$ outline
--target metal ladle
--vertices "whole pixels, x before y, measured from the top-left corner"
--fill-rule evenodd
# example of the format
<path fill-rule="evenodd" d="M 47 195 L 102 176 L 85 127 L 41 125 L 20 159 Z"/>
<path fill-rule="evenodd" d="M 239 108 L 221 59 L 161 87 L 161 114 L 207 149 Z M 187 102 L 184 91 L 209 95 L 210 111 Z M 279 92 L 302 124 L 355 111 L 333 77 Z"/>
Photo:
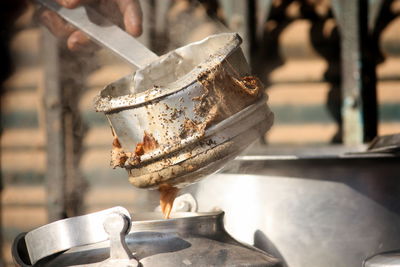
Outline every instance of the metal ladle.
<path fill-rule="evenodd" d="M 228 161 L 232 159 L 268 130 L 273 123 L 273 115 L 266 103 L 267 97 L 264 92 L 264 88 L 257 78 L 249 76 L 250 70 L 240 46 L 242 40 L 237 33 L 224 33 L 210 36 L 204 40 L 184 46 L 159 57 L 118 27 L 106 21 L 88 7 L 81 7 L 71 10 L 60 7 L 51 0 L 36 0 L 60 15 L 69 22 L 86 33 L 101 45 L 105 46 L 138 67 L 136 72 L 106 86 L 100 93 L 95 102 L 96 111 L 104 112 L 110 123 L 123 151 L 118 151 L 121 161 L 113 165 L 125 168 L 128 172 L 130 182 L 135 186 L 141 188 L 156 189 L 163 184 L 179 187 L 184 187 L 218 170 Z M 154 145 L 151 150 L 137 153 L 141 145 L 146 146 L 146 140 L 153 140 Z M 102 22 L 102 26 L 92 23 L 88 16 Z"/>

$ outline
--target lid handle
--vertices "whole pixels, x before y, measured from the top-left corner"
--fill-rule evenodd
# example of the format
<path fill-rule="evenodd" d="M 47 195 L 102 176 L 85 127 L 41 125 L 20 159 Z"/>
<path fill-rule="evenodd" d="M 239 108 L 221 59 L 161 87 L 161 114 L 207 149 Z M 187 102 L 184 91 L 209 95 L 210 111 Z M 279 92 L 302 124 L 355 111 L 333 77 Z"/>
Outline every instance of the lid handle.
<path fill-rule="evenodd" d="M 116 212 L 108 215 L 103 224 L 105 232 L 109 235 L 110 245 L 110 258 L 101 263 L 99 267 L 134 267 L 139 266 L 138 261 L 134 258 L 125 241 L 125 235 L 129 232 L 131 224 L 131 219 L 121 213 Z"/>
<path fill-rule="evenodd" d="M 30 261 L 34 264 L 41 259 L 56 253 L 62 252 L 71 248 L 95 243 L 104 241 L 109 239 L 109 234 L 104 231 L 104 222 L 108 219 L 109 215 L 118 214 L 123 214 L 124 218 L 131 218 L 129 213 L 124 207 L 115 207 L 109 209 L 81 216 L 64 219 L 45 225 L 29 232 L 25 237 L 26 245 L 29 255 Z M 130 222 L 127 226 L 129 230 Z"/>

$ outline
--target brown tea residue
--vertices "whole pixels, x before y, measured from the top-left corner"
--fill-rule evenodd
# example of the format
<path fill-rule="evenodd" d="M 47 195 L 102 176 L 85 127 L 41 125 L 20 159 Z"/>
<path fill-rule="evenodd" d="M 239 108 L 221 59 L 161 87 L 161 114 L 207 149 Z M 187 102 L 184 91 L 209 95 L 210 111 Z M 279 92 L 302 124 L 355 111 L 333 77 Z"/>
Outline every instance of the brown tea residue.
<path fill-rule="evenodd" d="M 159 147 L 158 143 L 152 134 L 148 133 L 145 130 L 144 134 L 143 141 L 137 144 L 133 152 L 125 152 L 120 143 L 117 136 L 115 134 L 112 146 L 111 157 L 111 162 L 110 164 L 112 168 L 120 167 L 124 167 L 126 162 L 131 165 L 135 165 L 140 163 L 140 157 L 144 154 L 152 151 Z"/>
<path fill-rule="evenodd" d="M 206 125 L 203 124 L 200 124 L 190 119 L 186 118 L 180 130 L 179 135 L 180 138 L 184 139 L 192 135 L 197 132 L 201 132 L 205 129 L 202 128 Z"/>
<path fill-rule="evenodd" d="M 115 169 L 117 167 L 123 167 L 125 163 L 128 159 L 130 157 L 130 153 L 125 153 L 119 141 L 117 136 L 114 135 L 113 143 L 112 144 L 111 157 L 111 161 L 110 163 L 111 167 Z"/>
<path fill-rule="evenodd" d="M 259 100 L 264 93 L 264 86 L 259 79 L 253 76 L 246 76 L 242 77 L 237 74 L 233 69 L 225 67 L 221 64 L 200 74 L 197 81 L 203 85 L 203 94 L 191 99 L 199 103 L 195 104 L 194 112 L 199 119 L 200 123 L 195 122 L 191 124 L 185 124 L 181 132 L 185 134 L 195 132 L 204 133 L 208 127 L 223 120 L 240 111 Z"/>
<path fill-rule="evenodd" d="M 148 133 L 145 130 L 143 140 L 141 143 L 138 143 L 135 150 L 135 154 L 139 156 L 145 153 L 147 153 L 158 148 L 159 146 L 158 142 L 156 140 L 152 134 Z M 139 153 L 139 150 L 141 154 L 136 154 Z"/>
<path fill-rule="evenodd" d="M 206 71 L 199 75 L 198 80 L 203 86 L 205 92 L 197 99 L 193 99 L 199 101 L 195 108 L 195 112 L 203 117 L 209 115 L 211 110 L 213 111 L 216 122 L 218 122 L 240 111 L 251 104 L 255 102 L 262 96 L 264 87 L 260 80 L 253 76 L 240 77 L 234 70 L 227 69 L 221 65 Z"/>
<path fill-rule="evenodd" d="M 196 115 L 196 119 L 190 119 L 186 118 L 179 132 L 179 137 L 184 139 L 195 134 L 204 135 L 206 129 L 212 125 L 217 123 L 244 109 L 246 107 L 252 104 L 261 98 L 264 92 L 264 86 L 259 79 L 253 76 L 247 76 L 241 77 L 231 68 L 225 67 L 221 64 L 202 73 L 197 78 L 198 82 L 202 84 L 203 88 L 203 94 L 192 98 L 196 103 L 193 111 Z"/>
<path fill-rule="evenodd" d="M 173 204 L 179 190 L 179 189 L 168 184 L 163 184 L 159 186 L 160 198 L 160 205 L 165 219 L 169 219 L 170 218 L 170 214 L 172 210 Z"/>
<path fill-rule="evenodd" d="M 260 92 L 260 88 L 262 88 L 264 87 L 260 80 L 257 77 L 253 76 L 246 76 L 239 80 L 233 77 L 232 78 L 241 88 L 241 89 L 249 95 L 254 96 L 258 96 Z"/>

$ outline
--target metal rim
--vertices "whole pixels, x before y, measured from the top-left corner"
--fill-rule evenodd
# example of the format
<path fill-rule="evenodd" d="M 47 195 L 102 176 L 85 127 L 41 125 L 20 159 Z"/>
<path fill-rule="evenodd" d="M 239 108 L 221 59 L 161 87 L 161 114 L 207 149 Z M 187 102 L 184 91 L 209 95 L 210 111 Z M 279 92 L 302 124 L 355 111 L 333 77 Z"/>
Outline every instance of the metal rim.
<path fill-rule="evenodd" d="M 261 98 L 261 99 L 242 110 L 234 114 L 228 118 L 212 126 L 208 129 L 202 135 L 198 134 L 185 139 L 182 139 L 180 143 L 173 146 L 169 145 L 165 147 L 161 147 L 154 150 L 142 156 L 140 165 L 145 165 L 149 162 L 151 162 L 159 158 L 164 157 L 169 154 L 182 150 L 186 147 L 191 145 L 202 140 L 209 138 L 216 134 L 220 133 L 225 129 L 230 127 L 238 122 L 238 121 L 255 113 L 261 108 L 265 108 L 266 97 Z M 240 131 L 233 131 L 229 133 L 232 138 L 240 133 Z M 271 120 L 270 117 L 273 113 L 269 110 L 267 120 Z M 254 120 L 252 126 L 260 122 L 260 120 Z M 216 146 L 222 143 L 217 143 L 213 145 Z M 246 130 L 244 129 L 240 129 L 241 131 Z M 226 141 L 227 137 L 223 140 Z"/>
<path fill-rule="evenodd" d="M 189 44 L 192 45 L 198 45 L 213 38 L 227 38 L 223 47 L 215 51 L 215 53 L 195 67 L 188 73 L 183 76 L 179 80 L 169 84 L 165 87 L 153 87 L 146 91 L 134 95 L 130 94 L 115 97 L 111 97 L 106 91 L 112 89 L 115 83 L 125 78 L 128 79 L 132 79 L 133 75 L 129 75 L 105 87 L 100 94 L 95 100 L 95 105 L 96 111 L 100 112 L 110 113 L 117 112 L 124 109 L 138 107 L 150 102 L 155 101 L 179 91 L 196 82 L 198 75 L 207 70 L 219 64 L 233 53 L 239 48 L 242 41 L 240 37 L 237 33 L 225 33 L 223 34 L 213 35 L 201 41 Z M 172 51 L 159 58 L 164 58 L 174 51 Z M 188 46 L 185 46 L 176 50 L 177 51 Z"/>
<path fill-rule="evenodd" d="M 225 213 L 222 211 L 217 211 L 213 212 L 172 212 L 171 215 L 172 218 L 168 219 L 163 219 L 162 214 L 154 212 L 144 213 L 139 214 L 136 216 L 148 216 L 149 219 L 145 220 L 135 221 L 136 215 L 132 214 L 133 219 L 132 222 L 132 227 L 130 233 L 141 231 L 161 229 L 167 229 L 173 231 L 179 227 L 179 231 L 180 230 L 188 229 L 193 230 L 193 225 L 197 225 L 204 221 L 215 221 L 222 220 Z M 161 219 L 152 219 L 151 220 L 151 216 L 156 216 Z"/>

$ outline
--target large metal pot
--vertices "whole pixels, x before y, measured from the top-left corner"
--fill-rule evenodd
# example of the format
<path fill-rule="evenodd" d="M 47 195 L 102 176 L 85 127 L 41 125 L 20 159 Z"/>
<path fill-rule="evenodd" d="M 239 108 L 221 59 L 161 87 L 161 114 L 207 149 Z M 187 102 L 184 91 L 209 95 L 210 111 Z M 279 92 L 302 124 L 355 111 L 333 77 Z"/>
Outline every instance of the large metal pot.
<path fill-rule="evenodd" d="M 184 190 L 191 192 L 197 201 L 199 210 L 207 210 L 219 208 L 226 212 L 226 229 L 235 237 L 281 258 L 287 267 L 307 267 L 311 266 L 340 267 L 362 266 L 363 261 L 376 254 L 400 249 L 400 157 L 385 157 L 377 154 L 357 155 L 342 155 L 334 156 L 338 151 L 336 147 L 322 147 L 319 151 L 315 148 L 306 150 L 280 147 L 278 153 L 292 152 L 279 156 L 265 156 L 272 149 L 256 151 L 233 162 L 231 167 L 221 174 L 211 176 Z M 378 261 L 379 257 L 370 262 L 371 266 Z"/>
<path fill-rule="evenodd" d="M 267 105 L 263 86 L 258 79 L 249 75 L 250 71 L 240 47 L 241 39 L 237 33 L 225 33 L 209 37 L 199 42 L 193 43 L 173 51 L 135 73 L 107 86 L 96 99 L 96 110 L 105 113 L 121 146 L 113 165 L 127 168 L 131 184 L 141 188 L 157 188 L 161 184 L 167 183 L 174 186 L 182 187 L 218 170 L 226 162 L 234 157 L 272 126 L 273 116 Z"/>
<path fill-rule="evenodd" d="M 52 223 L 17 237 L 13 245 L 13 257 L 17 266 L 25 267 L 30 266 L 62 267 L 67 266 L 110 266 L 114 267 L 141 266 L 145 267 L 160 266 L 164 267 L 193 266 L 281 266 L 277 259 L 258 249 L 241 243 L 232 238 L 225 230 L 223 222 L 224 212 L 202 213 L 185 212 L 172 214 L 173 219 L 163 220 L 160 213 L 151 213 L 135 215 L 135 219 L 131 222 L 125 209 L 118 207 L 101 212 L 59 221 Z M 105 240 L 100 242 L 93 242 L 97 240 Z"/>

